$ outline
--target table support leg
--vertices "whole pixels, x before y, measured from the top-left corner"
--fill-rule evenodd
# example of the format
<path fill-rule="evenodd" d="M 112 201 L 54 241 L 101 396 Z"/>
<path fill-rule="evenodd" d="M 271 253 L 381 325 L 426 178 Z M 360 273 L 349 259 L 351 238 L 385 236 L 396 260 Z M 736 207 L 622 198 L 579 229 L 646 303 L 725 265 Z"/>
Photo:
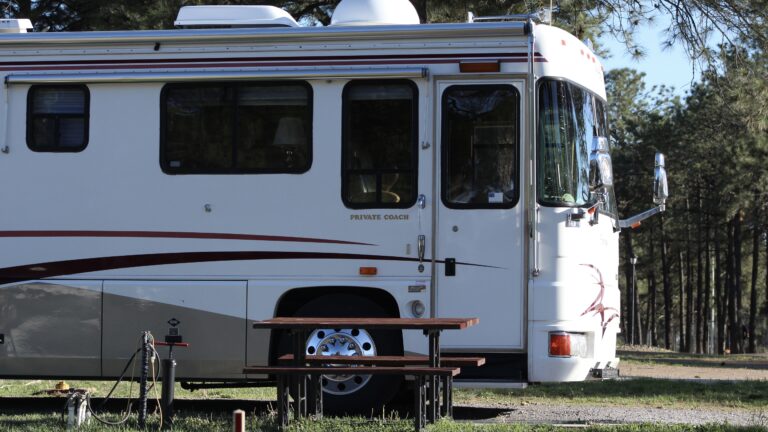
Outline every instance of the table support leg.
<path fill-rule="evenodd" d="M 428 396 L 430 405 L 427 412 L 428 420 L 431 424 L 435 422 L 439 413 L 439 401 L 440 397 L 439 390 L 440 381 L 438 377 L 433 375 L 428 378 L 429 382 Z M 429 342 L 429 349 L 430 367 L 440 367 L 440 355 L 439 346 L 440 330 L 428 330 Z"/>
<path fill-rule="evenodd" d="M 418 432 L 422 430 L 426 425 L 426 394 L 425 389 L 426 385 L 424 376 L 416 376 L 414 382 L 414 429 Z"/>
<path fill-rule="evenodd" d="M 441 417 L 448 417 L 453 418 L 452 389 L 453 378 L 447 375 L 442 381 L 442 392 Z"/>
<path fill-rule="evenodd" d="M 307 377 L 303 375 L 296 375 L 292 382 L 294 382 L 295 396 L 294 406 L 295 416 L 297 419 L 308 416 Z M 307 332 L 304 330 L 295 330 L 293 339 L 294 349 L 294 365 L 298 367 L 306 366 L 306 352 L 305 354 L 306 346 Z"/>
<path fill-rule="evenodd" d="M 277 391 L 278 395 L 277 407 L 278 413 L 278 425 L 280 430 L 284 430 L 288 425 L 288 414 L 290 410 L 289 395 L 288 382 L 288 378 L 285 374 L 278 376 L 278 386 Z"/>
<path fill-rule="evenodd" d="M 322 375 L 313 374 L 310 378 L 309 398 L 308 409 L 310 414 L 316 419 L 321 419 L 323 416 L 323 398 L 322 379 Z"/>

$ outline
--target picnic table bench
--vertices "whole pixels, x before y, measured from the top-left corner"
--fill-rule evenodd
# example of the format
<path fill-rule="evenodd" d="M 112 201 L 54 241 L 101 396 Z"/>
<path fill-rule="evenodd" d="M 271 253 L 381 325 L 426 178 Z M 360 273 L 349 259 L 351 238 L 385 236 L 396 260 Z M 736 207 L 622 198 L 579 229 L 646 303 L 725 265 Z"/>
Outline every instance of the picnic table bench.
<path fill-rule="evenodd" d="M 481 366 L 486 360 L 480 357 L 452 357 L 441 359 L 439 341 L 441 332 L 445 330 L 461 330 L 477 324 L 479 320 L 475 318 L 327 318 L 301 317 L 279 317 L 254 323 L 253 328 L 288 330 L 292 336 L 293 353 L 281 356 L 278 361 L 282 363 L 291 362 L 286 366 L 257 366 L 244 368 L 243 372 L 247 374 L 268 374 L 278 377 L 278 416 L 281 427 L 287 426 L 289 406 L 289 382 L 293 381 L 295 418 L 301 418 L 309 415 L 322 416 L 322 375 L 331 374 L 398 375 L 414 378 L 414 424 L 417 431 L 423 428 L 427 421 L 434 422 L 440 414 L 444 416 L 452 416 L 452 399 L 451 394 L 453 377 L 459 374 L 461 366 Z M 428 356 L 318 356 L 306 354 L 306 342 L 310 332 L 322 328 L 346 328 L 408 330 L 421 330 L 428 338 Z M 442 383 L 442 410 L 438 411 L 440 399 L 439 388 Z"/>

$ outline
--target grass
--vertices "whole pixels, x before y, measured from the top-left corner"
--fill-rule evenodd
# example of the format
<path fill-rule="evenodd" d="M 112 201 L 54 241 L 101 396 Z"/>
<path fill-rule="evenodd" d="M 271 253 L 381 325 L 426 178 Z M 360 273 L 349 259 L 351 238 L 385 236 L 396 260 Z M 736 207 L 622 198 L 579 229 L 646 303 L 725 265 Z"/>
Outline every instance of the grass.
<path fill-rule="evenodd" d="M 768 383 L 759 381 L 723 382 L 705 383 L 701 382 L 652 379 L 632 379 L 634 380 L 604 381 L 534 385 L 522 390 L 467 390 L 457 391 L 454 396 L 455 403 L 484 404 L 520 404 L 527 403 L 550 404 L 631 405 L 640 406 L 694 408 L 735 408 L 757 410 L 764 410 L 768 403 Z"/>
<path fill-rule="evenodd" d="M 411 421 L 390 419 L 378 420 L 355 419 L 345 418 L 294 423 L 288 428 L 288 432 L 408 432 L 414 430 Z M 750 427 L 739 427 L 727 425 L 709 425 L 699 426 L 638 424 L 617 426 L 587 426 L 578 430 L 601 432 L 767 432 L 767 428 L 758 426 Z M 442 421 L 437 424 L 426 427 L 428 432 L 551 432 L 571 429 L 547 425 L 501 424 L 483 425 Z M 7 432 L 60 432 L 64 427 L 58 415 L 48 414 L 34 414 L 36 415 L 4 416 L 0 417 L 0 430 Z M 231 431 L 230 416 L 186 416 L 182 415 L 177 417 L 173 430 L 179 432 L 202 432 Z M 119 427 L 102 425 L 93 421 L 77 430 L 84 432 L 124 432 L 138 430 L 134 418 L 127 424 Z M 277 432 L 277 428 L 271 418 L 250 418 L 246 430 L 251 431 Z M 148 424 L 147 431 L 156 431 L 160 425 L 153 421 Z"/>
<path fill-rule="evenodd" d="M 533 385 L 525 389 L 496 390 L 492 389 L 478 390 L 455 390 L 454 397 L 457 404 L 505 406 L 513 407 L 522 404 L 576 404 L 599 405 L 628 405 L 662 407 L 701 408 L 725 408 L 761 410 L 768 406 L 768 381 L 742 381 L 736 382 L 724 381 L 708 382 L 678 381 L 655 379 L 635 379 L 616 381 L 602 381 Z M 175 395 L 177 399 L 241 399 L 271 401 L 277 400 L 275 388 L 229 389 L 201 390 L 190 392 L 177 385 Z M 0 397 L 15 397 L 35 395 L 46 389 L 52 389 L 57 382 L 44 380 L 24 381 L 0 380 Z M 113 383 L 96 381 L 70 381 L 70 386 L 89 389 L 93 397 L 105 397 Z M 129 397 L 130 383 L 121 383 L 113 397 Z M 133 398 L 137 393 L 137 384 L 132 387 Z M 155 393 L 151 390 L 150 397 L 155 398 Z"/>
<path fill-rule="evenodd" d="M 768 369 L 768 355 L 764 354 L 738 354 L 725 356 L 683 353 L 667 351 L 619 351 L 618 355 L 623 362 L 646 364 L 654 364 L 676 366 L 689 366 L 719 368 L 725 367 L 732 368 Z"/>
<path fill-rule="evenodd" d="M 513 408 L 522 404 L 564 404 L 653 406 L 663 408 L 734 409 L 745 410 L 745 415 L 752 415 L 760 426 L 744 427 L 717 424 L 704 426 L 635 424 L 616 426 L 587 426 L 579 430 L 602 432 L 768 432 L 768 381 L 715 382 L 708 383 L 651 379 L 631 380 L 535 385 L 523 390 L 455 390 L 454 398 L 457 404 L 503 407 Z M 292 423 L 289 432 L 397 432 L 414 430 L 410 420 L 401 420 L 394 418 L 372 420 L 357 418 L 328 419 L 320 421 Z M 766 367 L 766 357 L 723 357 L 701 356 L 668 352 L 628 352 L 621 354 L 623 361 L 647 363 L 674 364 L 701 363 L 715 368 L 725 361 L 731 368 L 737 363 L 760 368 Z M 53 413 L 0 415 L 0 432 L 58 432 L 64 429 L 60 415 Z M 565 429 L 547 425 L 511 424 L 476 424 L 460 422 L 444 421 L 428 427 L 428 432 L 541 432 L 560 431 Z M 274 388 L 202 390 L 191 392 L 176 386 L 177 399 L 242 399 L 274 401 L 277 395 Z M 230 415 L 180 412 L 177 416 L 174 430 L 180 432 L 231 431 Z M 48 396 L 40 392 L 54 388 L 55 380 L 0 380 L 0 397 Z M 68 382 L 73 387 L 89 389 L 95 397 L 105 397 L 112 386 L 111 382 L 73 380 Z M 260 416 L 249 415 L 247 431 L 277 431 L 272 413 Z M 86 432 L 127 431 L 137 430 L 135 414 L 125 426 L 104 426 L 92 420 L 91 424 L 78 430 Z M 113 396 L 123 398 L 137 394 L 137 384 L 122 383 Z M 157 416 L 152 416 L 148 431 L 158 430 Z M 3 407 L 0 399 L 0 414 Z"/>
<path fill-rule="evenodd" d="M 182 389 L 179 383 L 175 386 L 175 398 L 180 399 L 239 399 L 276 400 L 276 391 L 275 387 L 235 389 L 212 389 L 192 391 Z M 43 392 L 53 389 L 59 380 L 0 380 L 0 397 L 14 397 L 47 396 Z M 93 381 L 65 380 L 71 388 L 88 389 L 93 397 L 105 397 L 115 383 L 111 381 Z M 113 397 L 124 398 L 130 395 L 134 397 L 138 394 L 138 387 L 136 383 L 123 382 L 115 390 Z M 154 397 L 154 390 L 150 390 L 150 397 Z"/>

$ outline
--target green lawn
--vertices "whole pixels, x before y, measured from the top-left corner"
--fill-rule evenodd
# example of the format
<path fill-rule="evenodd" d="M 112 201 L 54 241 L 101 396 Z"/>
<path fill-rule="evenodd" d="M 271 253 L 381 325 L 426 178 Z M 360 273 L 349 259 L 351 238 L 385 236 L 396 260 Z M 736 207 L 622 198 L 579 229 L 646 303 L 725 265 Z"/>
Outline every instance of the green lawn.
<path fill-rule="evenodd" d="M 765 410 L 768 405 L 768 382 L 754 381 L 731 382 L 725 381 L 707 383 L 703 382 L 665 380 L 657 379 L 634 379 L 630 380 L 533 385 L 524 390 L 465 390 L 457 391 L 454 398 L 457 404 L 466 403 L 478 404 L 487 403 L 526 403 L 620 405 L 702 408 L 713 407 L 721 408 L 726 407 L 759 410 Z"/>
<path fill-rule="evenodd" d="M 474 405 L 500 407 L 512 407 L 527 403 L 542 404 L 573 404 L 622 405 L 693 408 L 745 409 L 768 422 L 768 382 L 753 381 L 708 383 L 646 379 L 631 380 L 535 385 L 523 390 L 456 390 L 454 398 L 457 405 Z M 290 431 L 325 432 L 366 431 L 377 432 L 411 431 L 411 421 L 388 418 L 384 422 L 345 418 L 298 424 L 291 427 Z M 45 432 L 62 431 L 62 424 L 59 413 L 0 415 L 0 431 L 17 432 L 26 431 Z M 275 388 L 213 390 L 190 392 L 177 387 L 175 396 L 182 399 L 245 399 L 275 401 Z M 230 431 L 230 417 L 225 415 L 202 413 L 181 413 L 174 430 L 182 432 Z M 585 429 L 596 431 L 668 431 L 672 432 L 705 431 L 768 431 L 766 427 L 741 428 L 722 425 L 710 425 L 705 427 L 652 425 L 628 425 L 620 427 L 596 426 Z M 468 423 L 443 422 L 429 427 L 429 431 L 443 432 L 476 431 L 549 431 L 562 430 L 551 426 L 527 425 L 476 425 Z M 56 385 L 56 381 L 34 380 L 0 380 L 0 397 L 15 397 L 36 395 L 49 397 L 39 393 Z M 103 397 L 109 392 L 112 383 L 106 382 L 73 380 L 68 382 L 72 387 L 89 388 L 94 396 Z M 270 414 L 259 418 L 250 415 L 248 430 L 276 431 Z M 106 427 L 94 422 L 82 431 L 122 431 L 135 430 L 135 414 L 126 427 Z M 114 397 L 128 397 L 130 388 L 130 383 L 122 383 Z M 157 430 L 157 416 L 152 416 L 149 430 Z M 133 383 L 132 396 L 136 397 L 137 385 Z M 118 416 L 114 414 L 109 417 L 114 421 Z"/>
<path fill-rule="evenodd" d="M 715 368 L 743 368 L 768 370 L 768 356 L 763 354 L 753 355 L 741 355 L 719 356 L 673 353 L 651 353 L 630 352 L 626 353 L 619 353 L 622 362 L 645 364 Z"/>
<path fill-rule="evenodd" d="M 454 398 L 457 404 L 480 404 L 489 403 L 512 406 L 524 403 L 550 403 L 620 405 L 629 404 L 651 406 L 704 408 L 709 407 L 724 407 L 748 409 L 764 409 L 768 404 L 768 382 L 756 381 L 729 382 L 725 381 L 708 383 L 688 381 L 676 381 L 652 379 L 629 380 L 533 385 L 521 390 L 456 390 Z M 176 386 L 176 399 L 246 399 L 270 401 L 276 399 L 275 388 L 200 390 L 191 392 Z M 0 397 L 31 396 L 54 387 L 56 381 L 34 380 L 0 380 Z M 94 397 L 105 397 L 113 383 L 96 381 L 68 381 L 70 386 L 89 389 Z M 127 397 L 131 388 L 130 383 L 122 383 L 115 392 L 114 397 Z M 132 385 L 133 397 L 137 395 L 137 384 Z M 155 397 L 154 390 L 149 395 Z"/>
<path fill-rule="evenodd" d="M 389 419 L 381 420 L 346 419 L 328 419 L 321 421 L 310 421 L 292 424 L 287 431 L 304 432 L 408 432 L 414 430 L 411 421 Z M 677 425 L 672 426 L 640 424 L 620 426 L 588 426 L 577 430 L 603 432 L 764 432 L 768 429 L 761 427 L 739 427 L 724 425 L 691 426 Z M 543 425 L 505 424 L 482 425 L 447 421 L 443 421 L 435 425 L 428 426 L 427 432 L 545 432 L 566 431 L 573 429 Z M 60 432 L 65 428 L 58 415 L 52 414 L 35 414 L 37 415 L 0 416 L 0 429 L 4 432 Z M 231 431 L 230 416 L 197 415 L 193 417 L 179 416 L 173 430 L 178 432 L 200 432 Z M 135 418 L 126 425 L 118 427 L 112 426 L 104 426 L 94 422 L 78 430 L 85 432 L 124 432 L 137 430 Z M 264 431 L 271 432 L 278 431 L 271 419 L 259 419 L 249 418 L 247 431 Z M 147 431 L 158 430 L 159 425 L 154 419 L 148 425 Z"/>
<path fill-rule="evenodd" d="M 239 389 L 216 389 L 200 390 L 192 392 L 181 388 L 180 384 L 176 384 L 175 397 L 179 399 L 241 399 L 276 400 L 276 391 L 275 387 Z M 45 397 L 44 391 L 53 389 L 59 380 L 0 380 L 0 397 L 23 397 L 36 396 Z M 94 397 L 106 397 L 115 382 L 100 381 L 66 380 L 67 384 L 73 388 L 88 389 Z M 129 392 L 135 397 L 138 393 L 138 383 L 123 382 L 116 389 L 112 396 L 123 398 L 129 396 Z M 154 397 L 154 390 L 150 390 L 150 397 Z"/>

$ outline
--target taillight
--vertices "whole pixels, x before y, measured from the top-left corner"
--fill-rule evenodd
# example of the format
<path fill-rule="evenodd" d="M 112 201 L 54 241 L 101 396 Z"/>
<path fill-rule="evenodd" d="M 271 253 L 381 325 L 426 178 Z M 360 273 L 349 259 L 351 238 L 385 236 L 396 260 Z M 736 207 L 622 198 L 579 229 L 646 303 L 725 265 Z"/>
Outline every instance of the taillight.
<path fill-rule="evenodd" d="M 552 357 L 577 357 L 588 358 L 588 349 L 587 336 L 582 333 L 554 332 L 549 334 L 549 355 Z"/>
<path fill-rule="evenodd" d="M 549 355 L 553 357 L 571 357 L 571 339 L 569 333 L 550 333 L 549 344 Z"/>

